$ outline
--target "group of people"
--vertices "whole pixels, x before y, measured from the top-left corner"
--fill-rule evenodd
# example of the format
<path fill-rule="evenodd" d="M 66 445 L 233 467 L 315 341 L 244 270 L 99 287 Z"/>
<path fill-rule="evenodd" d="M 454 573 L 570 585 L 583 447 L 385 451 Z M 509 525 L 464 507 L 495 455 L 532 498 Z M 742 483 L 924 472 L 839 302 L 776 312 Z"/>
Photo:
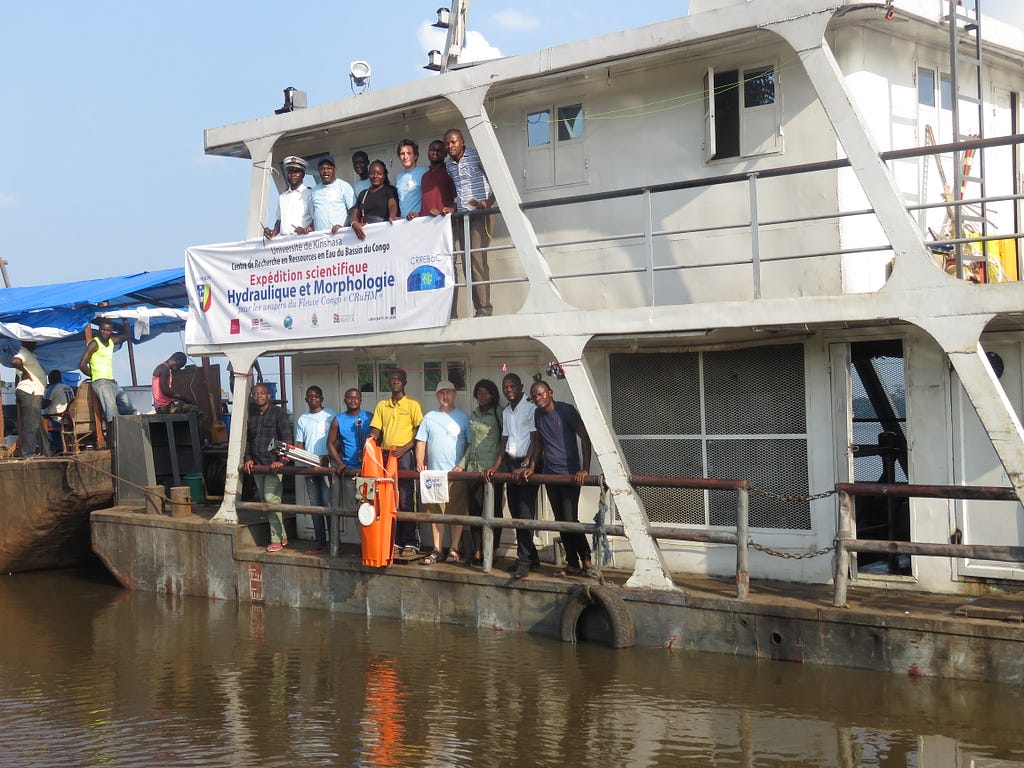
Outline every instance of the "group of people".
<path fill-rule="evenodd" d="M 442 140 L 431 141 L 427 152 L 429 167 L 419 166 L 419 147 L 415 141 L 404 139 L 397 144 L 396 152 L 402 169 L 391 184 L 386 163 L 380 160 L 370 162 L 366 153 L 358 150 L 352 157 L 354 180 L 352 184 L 338 178 L 335 160 L 330 155 L 319 159 L 317 169 L 321 182 L 311 189 L 304 182 L 309 163 L 299 156 L 288 156 L 282 160 L 288 186 L 279 196 L 274 225 L 264 227 L 264 236 L 271 239 L 281 235 L 299 235 L 319 231 L 336 232 L 350 226 L 361 241 L 366 237 L 364 226 L 373 223 L 480 210 L 493 207 L 494 197 L 478 152 L 465 144 L 461 130 L 449 129 Z M 472 216 L 469 221 L 469 272 L 472 276 L 475 314 L 488 317 L 493 311 L 490 297 L 489 270 L 486 249 L 490 242 L 489 216 Z M 453 232 L 456 250 L 465 254 L 462 222 L 455 222 Z"/>
<path fill-rule="evenodd" d="M 344 393 L 345 410 L 336 413 L 324 407 L 322 388 L 313 385 L 305 391 L 307 410 L 296 419 L 295 445 L 321 457 L 321 466 L 360 469 L 364 442 L 370 437 L 397 459 L 399 469 L 421 472 L 420 498 L 432 514 L 482 515 L 484 483 L 492 481 L 496 473 L 510 473 L 513 479 L 503 486 L 512 518 L 536 520 L 538 486 L 527 482 L 532 475 L 542 473 L 572 476 L 572 484 L 547 484 L 545 488 L 556 521 L 578 522 L 580 487 L 587 478 L 592 455 L 591 442 L 578 411 L 571 404 L 555 401 L 550 386 L 544 381 L 533 382 L 528 400 L 520 376 L 511 372 L 502 379 L 502 391 L 509 404 L 502 409 L 497 385 L 487 378 L 477 382 L 472 391 L 477 406 L 468 414 L 456 406 L 457 389 L 449 380 L 436 385 L 437 409 L 424 413 L 420 403 L 406 394 L 407 374 L 402 368 L 388 372 L 390 396 L 378 402 L 372 414 L 362 408 L 362 393 L 354 387 Z M 269 466 L 273 472 L 254 475 L 260 496 L 265 503 L 281 504 L 282 476 L 276 472 L 284 463 L 269 447 L 274 440 L 292 443 L 291 428 L 283 409 L 271 404 L 267 386 L 258 383 L 253 389 L 254 410 L 249 417 L 244 469 L 250 475 L 254 465 Z M 481 529 L 472 527 L 471 546 L 461 553 L 463 526 L 432 524 L 432 549 L 421 561 L 426 566 L 440 561 L 481 563 Z M 326 474 L 304 477 L 310 505 L 355 508 L 355 485 L 348 480 L 332 483 Z M 583 533 L 561 533 L 567 563 L 555 575 L 589 575 L 592 567 L 590 547 Z M 513 578 L 525 579 L 540 563 L 532 531 L 516 528 L 516 557 Z M 395 533 L 394 555 L 415 556 L 423 548 L 418 523 L 400 520 Z M 474 482 L 449 481 L 440 490 L 422 483 L 426 476 L 462 471 L 481 472 L 486 479 Z M 398 480 L 398 511 L 414 512 L 417 495 L 415 480 Z M 270 514 L 271 540 L 267 551 L 279 551 L 288 544 L 279 510 Z M 329 527 L 325 516 L 313 515 L 315 543 L 309 553 L 327 552 Z M 496 485 L 496 514 L 500 516 L 502 486 Z M 443 527 L 450 530 L 449 546 L 445 552 Z M 501 529 L 495 530 L 495 549 L 500 545 Z"/>
<path fill-rule="evenodd" d="M 17 371 L 16 399 L 21 420 L 20 437 L 20 452 L 23 457 L 58 454 L 64 451 L 61 417 L 76 395 L 75 390 L 63 380 L 61 370 L 53 369 L 44 377 L 42 368 L 35 354 L 35 341 L 23 341 L 12 359 L 12 365 Z M 122 324 L 121 333 L 115 333 L 114 322 L 102 317 L 97 322 L 97 333 L 87 344 L 79 361 L 79 370 L 87 377 L 99 403 L 105 430 L 116 415 L 135 415 L 136 410 L 128 394 L 114 378 L 113 356 L 118 345 L 127 339 L 129 331 L 127 324 Z M 152 379 L 153 408 L 158 414 L 195 412 L 201 417 L 201 412 L 193 398 L 173 390 L 173 374 L 186 366 L 187 358 L 183 352 L 177 352 L 154 369 Z"/>

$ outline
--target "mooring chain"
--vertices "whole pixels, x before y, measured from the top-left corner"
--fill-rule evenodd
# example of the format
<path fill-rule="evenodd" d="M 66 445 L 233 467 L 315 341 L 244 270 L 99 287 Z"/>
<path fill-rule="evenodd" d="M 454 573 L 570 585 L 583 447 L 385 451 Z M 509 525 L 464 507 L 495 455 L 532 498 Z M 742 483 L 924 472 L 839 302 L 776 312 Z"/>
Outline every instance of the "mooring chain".
<path fill-rule="evenodd" d="M 755 485 L 750 485 L 749 490 L 762 496 L 776 500 L 786 502 L 800 502 L 824 499 L 836 494 L 837 492 L 834 488 L 820 493 L 807 495 L 790 495 L 773 492 Z"/>
<path fill-rule="evenodd" d="M 827 554 L 835 550 L 835 543 L 829 546 L 813 552 L 795 553 L 782 552 L 757 543 L 751 539 L 748 542 L 748 546 L 767 555 L 784 559 L 794 559 L 798 560 L 814 558 Z"/>

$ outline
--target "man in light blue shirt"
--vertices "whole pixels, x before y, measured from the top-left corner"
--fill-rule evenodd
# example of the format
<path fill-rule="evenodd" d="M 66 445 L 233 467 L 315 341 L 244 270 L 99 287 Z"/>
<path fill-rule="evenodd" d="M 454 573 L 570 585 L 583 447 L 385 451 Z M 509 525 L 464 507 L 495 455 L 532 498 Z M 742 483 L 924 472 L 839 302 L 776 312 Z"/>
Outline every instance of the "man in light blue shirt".
<path fill-rule="evenodd" d="M 332 157 L 328 156 L 320 160 L 317 168 L 322 181 L 312 190 L 312 214 L 314 231 L 330 231 L 333 235 L 345 226 L 350 210 L 355 205 L 355 194 L 351 185 L 336 177 L 336 166 Z"/>
<path fill-rule="evenodd" d="M 435 390 L 439 408 L 424 415 L 415 437 L 414 451 L 418 471 L 430 470 L 454 472 L 461 471 L 465 459 L 470 433 L 469 415 L 455 407 L 456 393 L 454 385 L 448 381 L 441 381 Z M 443 526 L 451 529 L 451 544 L 447 560 L 450 564 L 461 562 L 459 547 L 463 526 L 444 526 L 432 523 L 434 550 L 421 562 L 425 565 L 435 564 L 441 557 L 441 548 L 443 541 Z M 466 484 L 462 482 L 450 482 L 449 487 L 449 501 L 445 503 L 427 503 L 427 511 L 436 514 L 443 514 L 449 511 L 457 515 L 466 515 L 468 511 Z"/>
<path fill-rule="evenodd" d="M 420 212 L 422 205 L 422 179 L 428 169 L 416 167 L 418 159 L 418 145 L 410 139 L 404 139 L 398 144 L 397 153 L 403 170 L 397 174 L 395 183 L 398 193 L 400 215 L 409 220 L 416 217 Z"/>
<path fill-rule="evenodd" d="M 321 466 L 328 466 L 327 437 L 331 422 L 335 415 L 333 411 L 323 408 L 323 393 L 319 386 L 311 386 L 306 391 L 305 399 L 309 410 L 298 418 L 295 432 L 296 446 L 315 454 L 321 459 Z M 330 506 L 330 483 L 327 475 L 310 475 L 305 478 L 308 501 L 311 506 Z M 327 552 L 327 527 L 325 515 L 312 515 L 315 539 L 315 546 L 308 552 L 315 554 Z"/>

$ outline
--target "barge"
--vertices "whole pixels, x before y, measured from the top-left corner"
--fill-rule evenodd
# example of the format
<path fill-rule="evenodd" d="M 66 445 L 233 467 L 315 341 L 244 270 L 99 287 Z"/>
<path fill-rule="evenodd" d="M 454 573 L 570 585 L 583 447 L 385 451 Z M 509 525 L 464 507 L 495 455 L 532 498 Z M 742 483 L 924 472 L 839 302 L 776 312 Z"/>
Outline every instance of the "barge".
<path fill-rule="evenodd" d="M 749 583 L 780 596 L 773 616 L 786 622 L 785 589 L 833 589 L 913 600 L 1016 600 L 1024 575 L 1024 428 L 1024 292 L 1020 280 L 1020 124 L 1024 33 L 985 17 L 980 3 L 913 0 L 896 4 L 834 0 L 692 0 L 686 17 L 520 56 L 471 64 L 457 61 L 465 4 L 455 1 L 443 74 L 428 79 L 206 131 L 206 152 L 253 163 L 246 242 L 191 248 L 185 265 L 192 309 L 186 336 L 190 355 L 227 355 L 235 372 L 245 372 L 262 353 L 291 356 L 294 392 L 317 384 L 331 408 L 355 385 L 368 405 L 388 396 L 387 372 L 398 366 L 410 372 L 407 392 L 430 410 L 438 381 L 453 381 L 462 407 L 471 409 L 472 381 L 513 373 L 551 383 L 557 400 L 574 402 L 586 424 L 612 525 L 609 568 L 622 574 L 613 589 L 625 604 L 653 600 L 642 641 L 670 646 L 683 610 L 696 626 L 686 580 L 745 577 L 737 572 L 737 545 L 712 534 L 731 530 L 749 551 Z M 211 520 L 162 522 L 120 510 L 93 514 L 95 548 L 126 586 L 253 601 L 246 574 L 260 562 L 261 600 L 432 620 L 544 630 L 570 599 L 571 584 L 510 584 L 486 574 L 445 580 L 412 566 L 369 572 L 336 556 L 313 563 L 303 556 L 241 555 L 263 524 L 239 518 L 246 409 L 236 409 L 230 426 L 225 497 Z M 488 219 L 491 316 L 473 316 L 473 274 L 459 276 L 440 222 L 415 220 L 368 226 L 365 242 L 348 230 L 262 240 L 283 157 L 344 158 L 359 150 L 398 169 L 395 146 L 406 137 L 425 145 L 456 127 L 481 156 L 497 206 Z M 909 643 L 926 650 L 912 665 L 923 674 L 1017 681 L 1024 631 L 1005 622 L 970 673 L 950 662 L 967 646 L 922 621 L 911 640 L 865 618 L 855 658 L 823 649 L 802 659 L 904 671 L 864 649 Z M 769 656 L 770 641 L 739 640 L 735 614 L 729 628 L 711 621 L 706 649 Z M 451 320 L 411 280 L 412 267 L 436 263 L 455 306 Z M 686 482 L 637 485 L 636 476 L 741 481 L 750 494 L 745 529 L 732 493 Z M 858 484 L 1002 489 L 987 493 L 856 493 Z M 350 285 L 343 273 L 355 266 L 392 283 Z M 232 400 L 247 403 L 251 378 L 235 375 Z M 831 621 L 843 608 L 802 612 L 799 621 Z M 423 581 L 414 590 L 430 616 L 403 599 L 414 573 Z M 598 508 L 599 490 L 587 488 L 580 515 Z M 176 534 L 195 547 L 182 571 Z M 452 218 L 466 235 L 479 211 Z M 558 556 L 554 533 L 538 533 L 539 541 Z M 357 541 L 357 527 L 342 529 L 343 544 Z"/>

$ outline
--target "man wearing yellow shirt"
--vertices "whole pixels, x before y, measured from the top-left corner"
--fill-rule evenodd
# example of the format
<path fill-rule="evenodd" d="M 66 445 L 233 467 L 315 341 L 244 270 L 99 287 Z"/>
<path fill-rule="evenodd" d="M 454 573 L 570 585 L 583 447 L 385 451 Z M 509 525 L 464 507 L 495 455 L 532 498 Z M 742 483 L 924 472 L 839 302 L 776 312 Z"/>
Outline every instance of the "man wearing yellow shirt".
<path fill-rule="evenodd" d="M 86 376 L 90 377 L 92 390 L 97 394 L 103 410 L 105 423 L 109 425 L 115 415 L 131 415 L 137 413 L 128 395 L 118 384 L 114 378 L 113 367 L 113 355 L 117 346 L 128 338 L 129 329 L 126 322 L 122 326 L 123 333 L 115 336 L 113 322 L 106 318 L 98 320 L 98 333 L 88 344 L 79 362 L 79 368 Z"/>
<path fill-rule="evenodd" d="M 372 417 L 370 435 L 385 451 L 389 451 L 397 458 L 399 470 L 415 470 L 415 457 L 413 451 L 416 431 L 423 419 L 422 405 L 405 394 L 407 375 L 403 369 L 395 369 L 388 374 L 388 382 L 392 397 L 378 402 Z M 394 548 L 406 556 L 413 556 L 419 551 L 421 540 L 418 524 L 414 522 L 398 522 Z M 415 480 L 399 480 L 398 487 L 399 492 L 398 511 L 414 512 Z"/>

